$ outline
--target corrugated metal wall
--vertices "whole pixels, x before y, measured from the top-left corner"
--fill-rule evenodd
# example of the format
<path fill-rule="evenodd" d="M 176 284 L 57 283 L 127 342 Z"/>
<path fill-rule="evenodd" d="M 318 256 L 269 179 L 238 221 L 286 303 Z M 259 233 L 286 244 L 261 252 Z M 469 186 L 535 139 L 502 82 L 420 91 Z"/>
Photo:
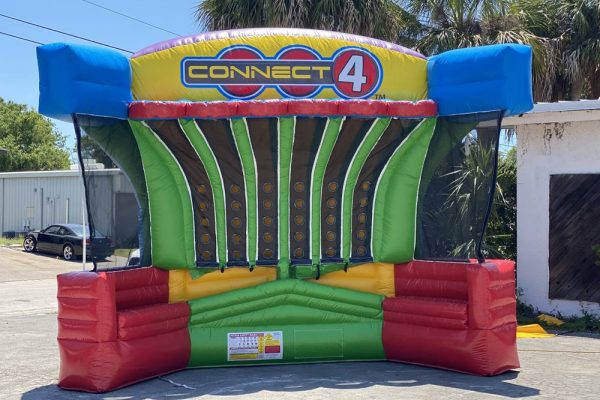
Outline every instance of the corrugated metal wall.
<path fill-rule="evenodd" d="M 41 229 L 55 223 L 82 223 L 83 216 L 82 211 L 83 204 L 82 200 L 83 188 L 82 181 L 78 171 L 53 171 L 51 172 L 6 173 L 0 174 L 0 233 L 13 232 L 21 232 L 33 229 Z M 97 230 L 109 236 L 113 234 L 114 218 L 114 203 L 115 193 L 119 192 L 132 193 L 132 188 L 128 181 L 119 170 L 100 170 L 92 172 L 93 178 L 90 183 L 90 191 L 95 198 L 94 204 L 97 209 L 95 224 Z"/>

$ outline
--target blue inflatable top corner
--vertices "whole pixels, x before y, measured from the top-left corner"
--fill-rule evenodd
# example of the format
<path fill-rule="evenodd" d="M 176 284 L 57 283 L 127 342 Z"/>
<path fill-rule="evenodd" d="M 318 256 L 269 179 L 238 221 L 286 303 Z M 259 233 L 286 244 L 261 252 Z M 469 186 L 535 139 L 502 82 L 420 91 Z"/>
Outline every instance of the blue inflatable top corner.
<path fill-rule="evenodd" d="M 132 100 L 131 91 L 131 73 L 129 59 L 117 51 L 92 46 L 61 43 L 56 43 L 37 47 L 37 53 L 40 82 L 39 112 L 43 114 L 58 119 L 70 121 L 74 113 L 121 118 L 127 118 L 128 104 Z"/>
<path fill-rule="evenodd" d="M 428 86 L 429 98 L 437 102 L 440 116 L 454 115 L 502 110 L 504 116 L 517 115 L 533 109 L 532 82 L 532 52 L 530 46 L 515 44 L 500 44 L 494 45 L 468 48 L 453 50 L 431 57 L 428 62 Z"/>

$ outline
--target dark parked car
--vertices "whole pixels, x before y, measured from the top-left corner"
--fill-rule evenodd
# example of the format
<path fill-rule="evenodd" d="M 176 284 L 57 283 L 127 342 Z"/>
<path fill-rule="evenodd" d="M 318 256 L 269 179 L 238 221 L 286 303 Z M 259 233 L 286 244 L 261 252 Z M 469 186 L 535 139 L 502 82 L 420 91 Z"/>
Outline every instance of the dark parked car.
<path fill-rule="evenodd" d="M 77 257 L 82 257 L 83 253 L 83 249 L 82 244 L 85 239 L 86 251 L 86 255 L 94 259 L 101 260 L 111 255 L 113 251 L 112 240 L 108 238 L 96 231 L 93 240 L 90 240 L 88 228 L 85 229 L 86 233 L 84 240 L 84 229 L 83 225 L 75 224 L 56 224 L 50 226 L 43 230 L 30 232 L 24 237 L 23 248 L 27 252 L 39 251 L 61 255 L 66 260 L 72 260 Z"/>

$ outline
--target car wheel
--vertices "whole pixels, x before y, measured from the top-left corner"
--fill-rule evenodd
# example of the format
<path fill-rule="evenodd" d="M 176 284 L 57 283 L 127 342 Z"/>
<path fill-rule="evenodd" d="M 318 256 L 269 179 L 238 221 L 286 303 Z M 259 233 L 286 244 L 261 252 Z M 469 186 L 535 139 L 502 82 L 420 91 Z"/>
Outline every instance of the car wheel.
<path fill-rule="evenodd" d="M 25 238 L 23 243 L 23 247 L 26 252 L 32 252 L 36 250 L 36 242 L 34 238 L 29 236 Z"/>
<path fill-rule="evenodd" d="M 70 261 L 74 259 L 74 251 L 73 247 L 69 244 L 68 244 L 64 246 L 63 251 L 63 258 L 68 261 Z"/>

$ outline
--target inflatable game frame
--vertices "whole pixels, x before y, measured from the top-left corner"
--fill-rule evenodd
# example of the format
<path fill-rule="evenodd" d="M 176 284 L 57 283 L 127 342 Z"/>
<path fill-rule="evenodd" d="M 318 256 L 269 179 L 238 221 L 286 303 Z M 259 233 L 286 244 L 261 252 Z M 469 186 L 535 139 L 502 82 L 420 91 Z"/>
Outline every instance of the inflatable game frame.
<path fill-rule="evenodd" d="M 139 239 L 142 267 L 67 273 L 58 276 L 58 337 L 60 357 L 59 387 L 100 393 L 184 368 L 314 362 L 381 360 L 405 362 L 482 375 L 494 375 L 517 367 L 514 263 L 501 260 L 484 260 L 479 247 L 475 257 L 429 256 L 425 248 L 444 241 L 444 233 L 424 226 L 431 183 L 444 159 L 482 121 L 490 123 L 497 140 L 501 118 L 531 110 L 531 48 L 520 45 L 499 45 L 450 51 L 428 59 L 414 51 L 383 41 L 340 33 L 292 29 L 255 29 L 208 33 L 175 39 L 145 48 L 129 58 L 109 49 L 59 43 L 37 47 L 40 75 L 40 113 L 74 123 L 79 139 L 83 131 L 109 154 L 131 181 L 139 204 Z M 490 210 L 495 180 L 483 195 L 486 207 L 477 211 L 481 238 Z"/>

